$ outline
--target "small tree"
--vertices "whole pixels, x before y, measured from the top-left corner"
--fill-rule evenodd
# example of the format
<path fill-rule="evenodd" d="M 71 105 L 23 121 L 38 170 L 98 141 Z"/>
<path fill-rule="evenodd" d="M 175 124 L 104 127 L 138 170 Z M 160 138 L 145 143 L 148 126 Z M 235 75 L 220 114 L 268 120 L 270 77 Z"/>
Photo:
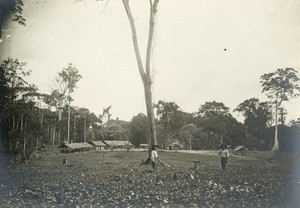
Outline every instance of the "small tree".
<path fill-rule="evenodd" d="M 272 103 L 275 107 L 275 130 L 274 145 L 272 149 L 272 151 L 277 151 L 279 150 L 278 139 L 278 110 L 281 105 L 283 101 L 287 101 L 292 98 L 295 98 L 299 96 L 300 88 L 298 84 L 299 79 L 297 75 L 297 71 L 292 68 L 287 68 L 283 69 L 277 69 L 277 71 L 271 73 L 265 74 L 260 77 L 260 82 L 263 88 L 262 92 L 266 93 L 266 94 L 271 101 Z"/>
<path fill-rule="evenodd" d="M 194 138 L 194 134 L 195 134 L 197 128 L 196 127 L 194 124 L 190 124 L 183 126 L 179 131 L 179 137 L 184 140 L 189 144 L 189 150 L 192 150 L 192 142 Z"/>

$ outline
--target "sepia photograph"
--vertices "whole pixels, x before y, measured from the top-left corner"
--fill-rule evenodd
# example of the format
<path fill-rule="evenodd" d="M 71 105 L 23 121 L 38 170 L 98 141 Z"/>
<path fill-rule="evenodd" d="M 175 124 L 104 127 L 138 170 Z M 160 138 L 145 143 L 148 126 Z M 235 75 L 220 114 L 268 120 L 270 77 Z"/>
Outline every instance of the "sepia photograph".
<path fill-rule="evenodd" d="M 300 1 L 296 0 L 187 0 L 0 0 L 0 207 L 11 208 L 38 208 L 42 207 L 79 208 L 178 208 L 272 207 L 296 208 L 300 205 Z"/>

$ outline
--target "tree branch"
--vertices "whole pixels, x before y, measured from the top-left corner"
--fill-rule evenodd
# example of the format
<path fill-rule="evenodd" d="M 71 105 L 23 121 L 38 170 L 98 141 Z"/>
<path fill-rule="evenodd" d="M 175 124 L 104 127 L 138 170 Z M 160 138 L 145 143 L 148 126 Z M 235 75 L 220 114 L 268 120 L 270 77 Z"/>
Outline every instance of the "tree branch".
<path fill-rule="evenodd" d="M 134 19 L 131 12 L 129 5 L 129 0 L 122 0 L 123 3 L 129 20 L 132 32 L 132 36 L 135 53 L 137 61 L 139 72 L 141 77 L 144 83 L 146 81 L 145 76 L 146 75 L 144 69 L 141 59 L 141 57 L 138 44 L 137 37 L 136 29 Z"/>
<path fill-rule="evenodd" d="M 110 0 L 107 0 L 107 1 L 102 10 L 101 13 L 103 13 L 107 6 Z"/>
<path fill-rule="evenodd" d="M 157 10 L 157 6 L 159 2 L 159 0 L 155 0 L 153 4 L 152 1 L 153 0 L 149 0 L 151 9 L 150 12 L 149 29 L 148 39 L 146 59 L 146 73 L 148 76 L 149 80 L 151 80 L 150 73 L 151 54 L 152 49 L 153 37 L 154 31 L 155 17 Z"/>

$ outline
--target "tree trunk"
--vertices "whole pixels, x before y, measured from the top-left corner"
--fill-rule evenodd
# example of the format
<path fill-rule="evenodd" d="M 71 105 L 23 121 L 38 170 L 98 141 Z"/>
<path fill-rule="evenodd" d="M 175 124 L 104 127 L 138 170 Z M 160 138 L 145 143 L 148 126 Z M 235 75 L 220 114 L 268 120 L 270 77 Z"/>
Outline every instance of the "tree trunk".
<path fill-rule="evenodd" d="M 150 141 L 149 145 L 150 147 L 153 145 L 157 145 L 156 133 L 156 129 L 155 120 L 153 109 L 152 93 L 151 86 L 151 81 L 150 83 L 146 82 L 143 82 L 144 85 L 145 99 L 147 111 L 148 120 L 149 124 L 150 132 Z"/>
<path fill-rule="evenodd" d="M 278 137 L 278 118 L 277 120 L 278 114 L 278 107 L 279 107 L 276 101 L 275 114 L 275 134 L 274 141 L 274 145 L 272 149 L 273 153 L 274 152 L 279 150 Z"/>
<path fill-rule="evenodd" d="M 24 125 L 24 130 L 23 139 L 24 137 L 23 151 L 24 159 L 28 159 L 26 157 L 26 142 L 27 128 L 27 122 L 25 118 Z"/>
<path fill-rule="evenodd" d="M 70 106 L 70 102 L 69 100 L 68 113 L 68 121 L 67 136 L 67 141 L 70 142 L 70 113 L 71 115 Z"/>
<path fill-rule="evenodd" d="M 47 144 L 49 140 L 50 142 L 51 140 L 51 125 L 48 125 L 47 130 Z"/>
<path fill-rule="evenodd" d="M 129 0 L 122 0 L 125 9 L 128 17 L 131 29 L 132 35 L 133 44 L 137 62 L 139 73 L 143 82 L 145 95 L 146 107 L 150 131 L 149 155 L 150 156 L 150 149 L 152 145 L 157 145 L 155 121 L 153 109 L 152 94 L 152 90 L 151 88 L 152 84 L 150 64 L 151 62 L 151 55 L 153 39 L 154 30 L 155 22 L 155 16 L 157 12 L 157 8 L 159 0 L 154 0 L 154 2 L 150 0 L 150 7 L 151 7 L 150 11 L 149 30 L 147 47 L 146 56 L 145 71 L 142 61 L 139 49 L 136 30 L 135 23 L 129 4 Z"/>
<path fill-rule="evenodd" d="M 26 156 L 26 138 L 24 134 L 23 139 L 23 156 L 25 160 L 27 159 Z"/>
<path fill-rule="evenodd" d="M 12 118 L 13 126 L 13 130 L 15 130 L 15 116 L 13 114 L 13 120 Z"/>
<path fill-rule="evenodd" d="M 39 109 L 39 114 L 41 112 L 40 126 L 41 132 L 40 138 L 42 142 L 44 139 L 44 130 L 43 132 L 44 128 L 44 118 L 43 109 Z M 39 138 L 37 137 L 36 149 L 37 147 L 38 149 L 39 143 Z"/>
<path fill-rule="evenodd" d="M 57 143 L 58 141 L 58 145 L 59 144 L 61 140 L 61 127 L 62 123 L 61 125 L 62 121 L 62 112 L 60 109 L 58 112 L 59 119 L 58 124 L 58 137 L 57 135 L 58 139 Z"/>
<path fill-rule="evenodd" d="M 74 118 L 73 134 L 73 142 L 77 141 L 76 140 L 76 115 Z"/>
<path fill-rule="evenodd" d="M 87 131 L 86 122 L 86 114 L 84 117 L 84 142 L 86 142 Z"/>
<path fill-rule="evenodd" d="M 52 129 L 52 145 L 54 146 L 55 145 L 56 131 L 56 127 L 54 124 L 54 127 Z"/>
<path fill-rule="evenodd" d="M 20 128 L 22 134 L 23 131 L 23 114 L 21 114 L 21 121 Z"/>

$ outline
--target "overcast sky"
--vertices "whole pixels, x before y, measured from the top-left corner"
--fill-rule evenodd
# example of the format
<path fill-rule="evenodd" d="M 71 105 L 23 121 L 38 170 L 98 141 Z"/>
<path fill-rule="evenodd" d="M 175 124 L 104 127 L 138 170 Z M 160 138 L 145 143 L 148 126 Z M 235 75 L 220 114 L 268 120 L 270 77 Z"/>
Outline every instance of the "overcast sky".
<path fill-rule="evenodd" d="M 267 97 L 261 93 L 260 78 L 262 74 L 272 72 L 279 68 L 292 67 L 300 72 L 300 0 L 294 0 L 217 0 L 161 0 L 158 9 L 157 27 L 153 52 L 154 84 L 154 100 L 175 101 L 185 112 L 194 112 L 205 102 L 214 100 L 222 102 L 232 110 L 246 99 L 256 97 L 265 102 Z M 54 77 L 70 62 L 76 66 L 83 77 L 73 95 L 75 105 L 85 107 L 98 114 L 102 113 L 102 108 L 112 105 L 112 118 L 118 117 L 123 120 L 129 120 L 140 112 L 146 113 L 142 83 L 138 71 L 133 48 L 129 23 L 121 0 L 110 0 L 105 8 L 106 1 L 86 0 L 76 4 L 73 0 L 25 0 L 24 15 L 27 21 L 26 27 L 13 23 L 5 26 L 9 31 L 5 33 L 0 47 L 2 60 L 9 56 L 28 63 L 26 67 L 32 70 L 30 81 L 37 85 L 42 92 L 50 92 Z M 147 0 L 130 0 L 137 27 L 142 54 L 144 58 L 148 30 L 149 4 Z M 288 120 L 300 117 L 300 98 L 284 103 L 289 113 Z M 233 114 L 241 121 L 243 117 Z"/>

